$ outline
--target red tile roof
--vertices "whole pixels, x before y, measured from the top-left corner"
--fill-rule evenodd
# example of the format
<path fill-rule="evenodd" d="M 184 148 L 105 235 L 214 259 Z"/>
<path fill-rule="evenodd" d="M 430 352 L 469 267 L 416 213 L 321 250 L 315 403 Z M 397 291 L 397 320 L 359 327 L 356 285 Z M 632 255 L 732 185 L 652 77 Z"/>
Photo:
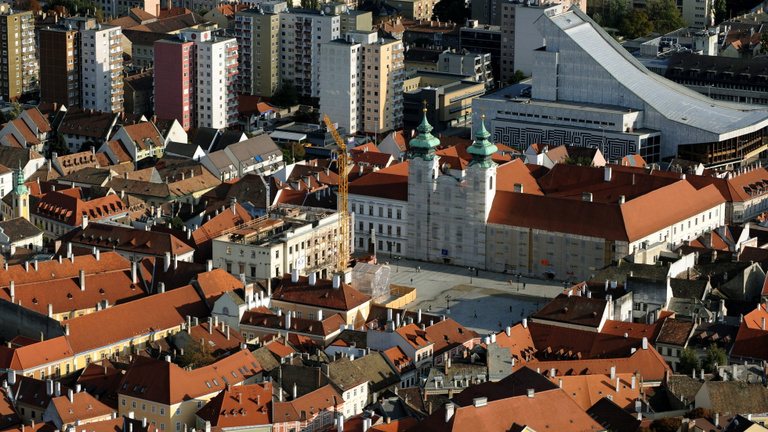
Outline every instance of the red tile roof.
<path fill-rule="evenodd" d="M 326 337 L 334 333 L 339 331 L 341 325 L 346 323 L 338 313 L 325 318 L 322 322 L 313 319 L 299 318 L 292 317 L 290 324 L 290 331 L 304 334 L 315 335 Z M 261 308 L 245 312 L 240 322 L 241 326 L 246 325 L 278 330 L 286 330 L 285 324 L 287 319 L 285 315 L 278 316 L 270 311 Z"/>
<path fill-rule="evenodd" d="M 445 319 L 425 328 L 426 338 L 434 342 L 433 350 L 434 355 L 438 355 L 446 351 L 448 351 L 460 345 L 467 345 L 470 350 L 479 340 L 479 335 L 474 331 L 470 330 L 456 322 L 450 318 Z"/>
<path fill-rule="evenodd" d="M 532 316 L 532 319 L 558 322 L 596 328 L 595 329 L 599 327 L 608 307 L 608 303 L 605 299 L 591 298 L 585 296 L 560 294 L 551 300 Z"/>
<path fill-rule="evenodd" d="M 189 245 L 170 234 L 160 232 L 140 230 L 124 226 L 110 225 L 95 223 L 90 223 L 87 227 L 74 235 L 69 241 L 77 244 L 87 246 L 95 246 L 99 248 L 110 248 L 140 253 L 148 255 L 164 256 L 167 251 L 174 255 L 182 255 L 194 250 Z"/>
<path fill-rule="evenodd" d="M 11 265 L 6 271 L 0 272 L 0 287 L 4 288 L 0 296 L 9 300 L 9 293 L 7 288 L 13 280 L 17 289 L 26 284 L 35 284 L 46 281 L 70 279 L 79 277 L 79 270 L 84 270 L 86 275 L 92 275 L 120 271 L 131 270 L 130 262 L 117 253 L 109 251 L 100 253 L 99 261 L 92 255 L 77 256 L 74 262 L 69 259 L 63 259 L 61 264 L 56 260 L 38 262 L 38 271 L 34 271 L 34 266 L 30 265 L 28 272 L 23 265 Z"/>
<path fill-rule="evenodd" d="M 330 385 L 326 385 L 320 388 L 289 402 L 278 402 L 273 405 L 274 409 L 273 424 L 277 425 L 284 422 L 289 422 L 302 421 L 315 415 L 324 410 L 330 410 L 339 405 L 343 404 L 343 396 Z M 306 416 L 302 417 L 305 412 Z"/>
<path fill-rule="evenodd" d="M 55 397 L 51 401 L 54 409 L 64 424 L 70 424 L 74 425 L 76 421 L 86 423 L 95 419 L 99 419 L 117 412 L 117 411 L 102 403 L 93 396 L 85 392 L 74 393 L 71 402 L 68 396 Z"/>
<path fill-rule="evenodd" d="M 136 357 L 125 375 L 119 394 L 131 397 L 135 397 L 167 405 L 171 405 L 221 391 L 226 389 L 228 385 L 237 385 L 259 373 L 262 369 L 255 357 L 247 350 L 242 350 L 210 365 L 191 370 L 185 370 L 173 363 L 141 356 Z"/>
<path fill-rule="evenodd" d="M 339 288 L 334 289 L 332 280 L 317 278 L 315 286 L 309 285 L 309 278 L 305 276 L 299 276 L 298 281 L 294 283 L 291 278 L 291 274 L 286 274 L 278 283 L 273 293 L 273 299 L 288 302 L 343 311 L 348 311 L 370 301 L 370 297 L 358 291 L 348 284 L 341 282 Z"/>
<path fill-rule="evenodd" d="M 266 382 L 262 384 L 245 385 L 226 388 L 206 404 L 197 414 L 203 421 L 209 421 L 211 426 L 223 428 L 235 428 L 271 424 L 272 414 L 272 397 L 273 387 L 271 383 Z"/>
<path fill-rule="evenodd" d="M 428 339 L 425 330 L 421 330 L 416 324 L 412 323 L 396 329 L 395 331 L 413 347 L 417 349 L 420 349 L 433 344 L 435 342 Z"/>
<path fill-rule="evenodd" d="M 129 211 L 118 195 L 112 194 L 86 201 L 80 198 L 80 188 L 74 188 L 67 191 L 58 191 L 50 192 L 42 196 L 37 206 L 31 212 L 40 217 L 74 227 L 81 226 L 83 216 L 87 216 L 90 221 L 97 221 L 102 219 L 111 218 Z"/>
<path fill-rule="evenodd" d="M 352 194 L 385 198 L 402 201 L 407 201 L 408 197 L 408 171 L 409 161 L 395 164 L 388 167 L 366 175 L 354 181 L 349 184 L 349 192 Z"/>
<path fill-rule="evenodd" d="M 45 340 L 33 344 L 15 348 L 9 348 L 5 346 L 0 347 L 0 368 L 7 369 L 12 369 L 17 371 L 28 370 L 65 359 L 72 357 L 73 352 L 65 336 L 62 336 Z"/>
<path fill-rule="evenodd" d="M 186 322 L 186 316 L 201 317 L 207 316 L 210 311 L 192 286 L 184 287 L 136 300 L 129 303 L 114 306 L 100 311 L 66 320 L 70 333 L 67 338 L 73 351 L 78 354 L 107 346 L 142 335 L 177 327 Z"/>
<path fill-rule="evenodd" d="M 524 164 L 522 159 L 515 159 L 514 161 L 500 165 L 497 169 L 497 190 L 514 192 L 514 188 L 515 184 L 521 184 L 523 187 L 523 192 L 528 194 L 543 195 L 535 177 L 532 175 L 530 167 Z"/>
<path fill-rule="evenodd" d="M 667 371 L 672 372 L 665 359 L 649 344 L 648 349 L 639 349 L 633 354 L 627 357 L 619 358 L 600 358 L 580 360 L 548 361 L 541 361 L 527 366 L 539 369 L 544 373 L 555 367 L 557 376 L 568 375 L 609 374 L 612 366 L 618 373 L 633 373 L 638 372 L 644 381 L 662 381 Z"/>
<path fill-rule="evenodd" d="M 611 380 L 610 375 L 602 375 L 598 374 L 592 375 L 566 376 L 561 376 L 549 377 L 554 384 L 558 385 L 562 382 L 561 388 L 584 410 L 586 411 L 601 399 L 605 397 L 610 397 L 612 401 L 622 408 L 626 409 L 630 408 L 634 409 L 634 401 L 640 398 L 640 383 L 636 380 L 634 391 L 632 388 L 632 373 L 616 373 L 616 379 Z M 616 393 L 616 380 L 619 379 L 619 391 Z"/>

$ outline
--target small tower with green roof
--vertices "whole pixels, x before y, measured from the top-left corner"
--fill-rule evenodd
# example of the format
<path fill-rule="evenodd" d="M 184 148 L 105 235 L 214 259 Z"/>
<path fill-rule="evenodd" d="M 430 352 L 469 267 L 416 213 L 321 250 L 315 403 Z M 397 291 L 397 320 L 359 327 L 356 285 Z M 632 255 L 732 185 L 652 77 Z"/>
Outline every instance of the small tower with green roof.
<path fill-rule="evenodd" d="M 431 134 L 432 128 L 427 119 L 427 109 L 425 100 L 423 120 L 416 130 L 420 133 L 409 142 L 410 152 L 408 163 L 408 217 L 413 219 L 414 223 L 408 225 L 406 234 L 409 240 L 407 246 L 406 256 L 416 256 L 435 258 L 434 246 L 430 238 L 433 225 L 431 219 L 433 202 L 436 198 L 437 180 L 440 174 L 440 156 L 436 155 L 436 149 L 440 144 L 440 140 Z"/>
<path fill-rule="evenodd" d="M 498 151 L 497 146 L 489 139 L 491 135 L 484 125 L 485 116 L 481 115 L 480 124 L 476 133 L 474 143 L 466 149 L 472 157 L 466 170 L 466 178 L 468 189 L 466 208 L 475 209 L 474 217 L 483 224 L 487 221 L 495 195 L 496 187 L 497 165 L 492 159 L 493 154 Z"/>
<path fill-rule="evenodd" d="M 484 113 L 481 117 L 481 122 L 480 127 L 476 133 L 474 142 L 467 150 L 472 157 L 472 161 L 469 162 L 469 166 L 479 165 L 484 168 L 488 168 L 494 163 L 492 160 L 492 155 L 498 151 L 497 146 L 492 142 L 488 140 L 491 135 L 485 127 L 484 122 L 485 116 Z"/>
<path fill-rule="evenodd" d="M 15 186 L 13 190 L 13 217 L 23 217 L 28 220 L 30 219 L 29 210 L 29 189 L 24 183 L 24 175 L 20 160 L 18 169 L 14 170 L 16 179 Z"/>

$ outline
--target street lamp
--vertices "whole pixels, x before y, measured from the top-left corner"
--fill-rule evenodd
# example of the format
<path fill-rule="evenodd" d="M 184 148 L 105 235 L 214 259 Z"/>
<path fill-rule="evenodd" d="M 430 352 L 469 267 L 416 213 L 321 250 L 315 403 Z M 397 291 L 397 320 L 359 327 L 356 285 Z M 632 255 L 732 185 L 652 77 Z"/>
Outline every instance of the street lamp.
<path fill-rule="evenodd" d="M 399 256 L 395 256 L 394 258 L 396 262 L 396 273 L 399 273 L 399 260 L 402 258 Z"/>
<path fill-rule="evenodd" d="M 446 303 L 446 307 L 447 313 L 450 313 L 450 308 L 449 303 L 452 298 L 450 295 L 446 295 L 445 297 Z"/>
<path fill-rule="evenodd" d="M 476 270 L 476 268 L 472 267 L 468 267 L 468 269 L 470 277 L 470 284 L 472 284 L 473 280 L 473 274 Z"/>

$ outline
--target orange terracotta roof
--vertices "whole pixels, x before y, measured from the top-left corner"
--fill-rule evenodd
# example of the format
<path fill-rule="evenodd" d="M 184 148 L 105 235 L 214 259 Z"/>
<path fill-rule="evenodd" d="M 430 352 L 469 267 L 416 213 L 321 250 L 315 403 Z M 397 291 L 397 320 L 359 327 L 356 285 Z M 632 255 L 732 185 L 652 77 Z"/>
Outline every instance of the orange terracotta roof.
<path fill-rule="evenodd" d="M 515 183 L 523 185 L 523 192 L 528 194 L 543 195 L 538 183 L 528 167 L 523 163 L 522 159 L 515 159 L 514 161 L 500 165 L 497 169 L 497 190 L 514 192 Z"/>
<path fill-rule="evenodd" d="M 237 351 L 245 340 L 239 332 L 237 328 L 231 328 L 229 331 L 229 336 L 227 336 L 227 331 L 223 322 L 220 322 L 220 326 L 215 326 L 209 333 L 209 323 L 204 323 L 192 327 L 188 333 L 193 341 L 205 340 L 213 349 L 215 357 L 227 351 Z"/>
<path fill-rule="evenodd" d="M 40 142 L 38 138 L 34 132 L 27 126 L 23 119 L 17 119 L 10 121 L 16 128 L 22 136 L 24 138 L 26 146 L 39 144 Z"/>
<path fill-rule="evenodd" d="M 25 112 L 35 124 L 39 131 L 44 133 L 46 132 L 50 132 L 52 129 L 47 119 L 40 111 L 37 107 L 26 110 Z"/>
<path fill-rule="evenodd" d="M 330 410 L 339 405 L 343 404 L 343 396 L 330 385 L 326 385 L 320 388 L 289 402 L 277 402 L 273 404 L 274 409 L 273 424 L 278 425 L 284 422 L 304 421 L 308 418 L 301 416 L 305 413 L 310 418 L 322 411 L 326 410 Z"/>
<path fill-rule="evenodd" d="M 488 402 L 487 405 L 477 408 L 473 405 L 455 407 L 453 416 L 446 422 L 446 406 L 441 408 L 416 426 L 418 430 L 426 432 L 449 431 L 462 431 L 507 432 L 512 424 L 525 425 L 536 431 L 546 431 L 591 432 L 604 430 L 605 429 L 581 409 L 562 389 L 534 392 L 534 398 L 523 395 Z M 557 415 L 553 415 L 553 407 L 556 407 Z"/>
<path fill-rule="evenodd" d="M 259 373 L 262 369 L 255 357 L 247 350 L 242 350 L 210 365 L 191 370 L 185 370 L 173 363 L 141 356 L 136 357 L 126 373 L 119 394 L 131 397 L 135 397 L 163 404 L 170 405 L 218 392 L 227 388 L 228 385 L 237 385 Z"/>
<path fill-rule="evenodd" d="M 44 365 L 60 361 L 69 358 L 73 356 L 73 352 L 65 336 L 61 336 L 55 338 L 49 339 L 30 345 L 14 348 L 9 348 L 5 346 L 0 347 L 0 366 L 4 369 L 12 369 L 18 371 L 29 370 Z"/>
<path fill-rule="evenodd" d="M 278 358 L 283 359 L 281 358 L 286 358 L 297 352 L 294 349 L 288 346 L 284 343 L 278 340 L 274 340 L 266 345 L 266 347 L 271 353 L 275 354 Z"/>
<path fill-rule="evenodd" d="M 606 358 L 579 360 L 545 361 L 529 364 L 530 366 L 545 372 L 555 367 L 555 376 L 568 375 L 609 374 L 612 366 L 618 373 L 627 373 L 632 374 L 638 371 L 644 381 L 662 381 L 667 371 L 672 372 L 665 359 L 649 344 L 648 349 L 639 349 L 633 354 L 628 357 L 618 358 Z"/>
<path fill-rule="evenodd" d="M 38 217 L 59 222 L 69 226 L 77 227 L 82 225 L 82 216 L 87 216 L 91 222 L 103 219 L 113 218 L 121 214 L 127 213 L 128 209 L 116 193 L 86 201 L 80 198 L 80 188 L 74 188 L 66 191 L 58 191 L 50 192 L 42 196 L 39 203 L 31 212 Z"/>
<path fill-rule="evenodd" d="M 434 342 L 428 339 L 425 330 L 421 330 L 416 324 L 411 323 L 394 330 L 413 347 L 417 349 L 420 349 L 433 344 Z"/>
<path fill-rule="evenodd" d="M 101 248 L 112 248 L 127 251 L 135 251 L 143 254 L 161 256 L 168 252 L 174 255 L 182 255 L 194 251 L 192 247 L 170 234 L 154 231 L 139 230 L 130 227 L 95 223 L 89 223 L 87 227 L 71 237 L 70 242 L 87 247 L 94 246 Z"/>
<path fill-rule="evenodd" d="M 226 388 L 206 404 L 197 414 L 202 420 L 211 422 L 211 426 L 223 428 L 233 428 L 262 425 L 267 425 L 271 423 L 272 413 L 272 397 L 273 387 L 271 383 L 266 382 L 262 384 L 245 385 Z"/>
<path fill-rule="evenodd" d="M 126 125 L 122 127 L 136 146 L 138 150 L 149 150 L 155 147 L 163 147 L 163 140 L 153 122 L 142 122 L 130 125 Z"/>
<path fill-rule="evenodd" d="M 197 229 L 192 232 L 192 238 L 196 245 L 200 246 L 203 244 L 211 242 L 212 240 L 222 234 L 223 231 L 233 228 L 238 225 L 251 221 L 253 219 L 247 211 L 239 204 L 235 202 L 235 212 L 231 211 L 231 208 L 228 208 L 212 218 Z"/>
<path fill-rule="evenodd" d="M 322 322 L 313 319 L 299 318 L 292 317 L 290 324 L 290 331 L 304 334 L 315 335 L 326 337 L 339 331 L 341 325 L 346 323 L 339 314 L 334 314 L 325 318 Z M 262 307 L 254 310 L 246 311 L 243 316 L 240 322 L 241 326 L 249 325 L 267 329 L 272 329 L 280 331 L 286 330 L 286 315 L 277 316 L 269 310 L 264 311 Z"/>
<path fill-rule="evenodd" d="M 64 424 L 73 424 L 77 421 L 85 423 L 105 417 L 117 412 L 88 393 L 84 392 L 79 393 L 74 393 L 71 402 L 68 396 L 55 397 L 51 401 L 54 409 L 63 423 Z"/>
<path fill-rule="evenodd" d="M 177 327 L 186 322 L 186 316 L 201 317 L 207 316 L 210 312 L 193 286 L 188 286 L 139 299 L 126 304 L 118 305 L 89 314 L 69 319 L 66 323 L 71 331 L 67 338 L 74 352 L 78 354 L 101 348 L 142 335 Z"/>
<path fill-rule="evenodd" d="M 226 292 L 245 287 L 240 279 L 228 273 L 224 269 L 216 268 L 209 271 L 199 273 L 196 278 L 197 283 L 202 293 L 204 298 L 208 303 L 211 308 L 214 302 Z"/>
<path fill-rule="evenodd" d="M 407 201 L 408 195 L 408 173 L 409 161 L 391 165 L 388 167 L 366 175 L 354 181 L 350 182 L 349 187 L 350 194 L 378 197 L 402 201 Z"/>
<path fill-rule="evenodd" d="M 523 363 L 536 360 L 533 355 L 536 351 L 529 329 L 525 327 L 521 323 L 509 328 L 510 336 L 507 336 L 506 331 L 499 332 L 496 336 L 496 344 L 501 347 L 508 348 L 510 351 L 511 357 L 515 360 L 516 364 L 523 362 Z"/>
<path fill-rule="evenodd" d="M 118 164 L 130 162 L 133 159 L 123 143 L 119 141 L 115 140 L 111 140 L 106 143 L 112 152 L 117 160 L 116 163 Z"/>
<path fill-rule="evenodd" d="M 479 342 L 479 335 L 475 332 L 464 327 L 450 318 L 445 319 L 425 328 L 427 340 L 434 341 L 433 352 L 437 355 L 461 345 L 467 344 L 469 349 L 473 347 L 475 343 Z"/>
<path fill-rule="evenodd" d="M 55 260 L 38 262 L 38 270 L 34 272 L 34 266 L 30 265 L 28 272 L 23 265 L 10 265 L 7 270 L 0 272 L 0 287 L 4 288 L 0 294 L 2 298 L 9 299 L 9 293 L 7 288 L 13 280 L 17 289 L 26 284 L 35 284 L 47 281 L 77 278 L 80 270 L 84 270 L 86 275 L 92 275 L 120 271 L 131 270 L 130 262 L 116 252 L 109 251 L 100 253 L 99 261 L 92 255 L 77 256 L 74 262 L 70 259 L 62 259 L 61 263 Z"/>
<path fill-rule="evenodd" d="M 348 284 L 341 282 L 339 288 L 334 289 L 332 280 L 317 278 L 315 286 L 309 285 L 309 278 L 305 276 L 299 276 L 298 281 L 294 283 L 291 278 L 291 274 L 286 274 L 279 282 L 273 293 L 273 299 L 288 302 L 343 311 L 348 311 L 370 301 L 370 297 L 358 291 Z"/>
<path fill-rule="evenodd" d="M 554 384 L 561 386 L 565 393 L 571 396 L 576 403 L 585 411 L 591 407 L 601 399 L 605 397 L 610 397 L 612 401 L 622 408 L 634 408 L 634 401 L 640 398 L 640 383 L 636 381 L 634 390 L 632 387 L 632 373 L 616 373 L 616 379 L 611 380 L 610 375 L 597 375 L 561 376 L 549 377 Z M 619 392 L 616 391 L 616 380 L 619 379 Z"/>
<path fill-rule="evenodd" d="M 414 368 L 413 359 L 411 359 L 399 346 L 395 346 L 382 352 L 384 356 L 385 355 L 395 367 L 397 371 L 401 373 L 410 369 Z"/>

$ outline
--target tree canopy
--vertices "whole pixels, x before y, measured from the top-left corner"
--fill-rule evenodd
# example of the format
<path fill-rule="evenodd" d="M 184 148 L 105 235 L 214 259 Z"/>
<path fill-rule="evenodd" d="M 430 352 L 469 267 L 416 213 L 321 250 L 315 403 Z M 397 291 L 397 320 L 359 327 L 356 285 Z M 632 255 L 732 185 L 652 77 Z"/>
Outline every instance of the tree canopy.
<path fill-rule="evenodd" d="M 661 34 L 665 34 L 681 28 L 686 27 L 686 23 L 682 18 L 681 13 L 674 0 L 649 0 L 646 5 L 647 16 L 653 24 L 655 31 Z"/>
<path fill-rule="evenodd" d="M 70 14 L 96 18 L 95 19 L 99 22 L 104 22 L 104 14 L 101 5 L 92 0 L 49 0 L 46 4 L 44 10 L 49 10 L 57 6 L 62 6 L 66 8 Z"/>
<path fill-rule="evenodd" d="M 292 106 L 298 104 L 298 90 L 297 90 L 293 80 L 284 80 L 281 86 L 272 96 L 269 103 L 282 107 Z"/>
<path fill-rule="evenodd" d="M 689 348 L 684 348 L 680 353 L 680 360 L 677 367 L 677 371 L 678 373 L 687 375 L 700 368 L 700 363 L 698 358 L 693 350 Z"/>
<path fill-rule="evenodd" d="M 471 13 L 464 0 L 442 0 L 434 5 L 432 19 L 433 19 L 445 22 L 451 22 L 459 24 L 463 24 L 467 17 L 470 17 Z"/>
<path fill-rule="evenodd" d="M 727 355 L 725 350 L 717 345 L 713 343 L 707 350 L 707 355 L 703 362 L 702 366 L 705 370 L 709 372 L 713 371 L 714 367 L 719 366 L 723 366 L 727 364 Z"/>
<path fill-rule="evenodd" d="M 632 39 L 648 36 L 654 29 L 654 24 L 649 19 L 647 14 L 641 10 L 637 9 L 634 9 L 626 15 L 618 27 L 620 32 L 627 38 Z"/>

